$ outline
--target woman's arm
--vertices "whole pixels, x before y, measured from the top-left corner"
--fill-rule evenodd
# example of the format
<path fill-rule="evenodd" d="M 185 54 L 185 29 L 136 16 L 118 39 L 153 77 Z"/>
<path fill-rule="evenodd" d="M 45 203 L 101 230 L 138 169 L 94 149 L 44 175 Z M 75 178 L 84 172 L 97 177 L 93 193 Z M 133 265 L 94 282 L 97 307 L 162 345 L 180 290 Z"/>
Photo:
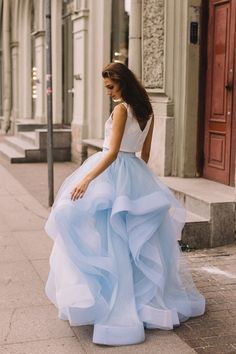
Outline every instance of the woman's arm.
<path fill-rule="evenodd" d="M 154 124 L 154 116 L 151 116 L 153 117 L 149 119 L 152 119 L 149 129 L 148 133 L 144 142 L 141 153 L 141 157 L 147 164 L 149 159 L 151 146 L 153 132 Z"/>
<path fill-rule="evenodd" d="M 104 157 L 83 179 L 71 192 L 71 200 L 75 200 L 79 198 L 82 198 L 90 182 L 104 171 L 117 157 L 122 139 L 124 131 L 127 118 L 127 111 L 124 105 L 120 104 L 115 107 L 113 115 L 112 131 L 110 143 L 110 147 Z"/>

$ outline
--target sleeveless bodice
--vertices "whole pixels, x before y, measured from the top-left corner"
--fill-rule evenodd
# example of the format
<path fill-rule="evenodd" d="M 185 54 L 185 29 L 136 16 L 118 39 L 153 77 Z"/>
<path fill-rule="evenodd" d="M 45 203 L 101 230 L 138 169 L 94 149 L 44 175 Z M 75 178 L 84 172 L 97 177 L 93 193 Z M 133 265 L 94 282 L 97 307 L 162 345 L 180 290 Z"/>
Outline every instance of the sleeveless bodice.
<path fill-rule="evenodd" d="M 125 103 L 123 103 L 127 110 L 127 119 L 124 132 L 121 143 L 120 151 L 129 152 L 137 152 L 141 151 L 144 142 L 148 132 L 151 123 L 151 119 L 148 120 L 144 129 L 142 131 L 138 122 L 134 116 L 130 107 L 130 106 Z M 105 137 L 103 147 L 109 150 L 110 144 L 111 135 L 112 129 L 113 111 L 105 124 Z"/>

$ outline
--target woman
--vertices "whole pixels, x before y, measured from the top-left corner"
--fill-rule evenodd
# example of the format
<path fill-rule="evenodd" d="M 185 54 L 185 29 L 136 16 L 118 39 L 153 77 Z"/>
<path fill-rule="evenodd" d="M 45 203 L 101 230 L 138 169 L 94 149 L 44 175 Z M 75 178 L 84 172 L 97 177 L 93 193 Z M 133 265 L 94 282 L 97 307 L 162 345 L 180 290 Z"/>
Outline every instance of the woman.
<path fill-rule="evenodd" d="M 178 246 L 177 239 L 184 224 L 184 210 L 167 187 L 163 185 L 147 166 L 150 150 L 154 121 L 152 108 L 146 91 L 127 67 L 119 63 L 111 63 L 102 72 L 105 88 L 114 101 L 120 102 L 114 109 L 105 125 L 104 150 L 93 155 L 64 182 L 59 191 L 46 225 L 47 234 L 55 241 L 50 260 L 50 271 L 46 287 L 48 298 L 58 307 L 60 319 L 69 320 L 71 325 L 94 324 L 93 342 L 98 344 L 113 345 L 124 345 L 138 343 L 144 341 L 144 327 L 170 330 L 190 317 L 204 314 L 205 301 L 194 285 Z M 141 150 L 141 160 L 134 154 Z"/>

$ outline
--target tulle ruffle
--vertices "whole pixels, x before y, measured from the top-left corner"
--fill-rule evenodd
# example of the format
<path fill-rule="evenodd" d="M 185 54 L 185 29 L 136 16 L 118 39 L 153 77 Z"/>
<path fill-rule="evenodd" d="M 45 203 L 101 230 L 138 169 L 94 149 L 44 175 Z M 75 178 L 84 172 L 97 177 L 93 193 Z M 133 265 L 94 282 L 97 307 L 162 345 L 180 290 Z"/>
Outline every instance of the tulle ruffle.
<path fill-rule="evenodd" d="M 69 320 L 71 325 L 94 324 L 94 343 L 117 345 L 137 343 L 144 340 L 144 327 L 151 328 L 171 329 L 190 317 L 204 314 L 205 301 L 194 285 L 185 260 L 179 249 L 177 241 L 184 224 L 185 211 L 169 190 L 151 171 L 144 162 L 131 153 L 120 152 L 116 161 L 90 184 L 83 198 L 76 201 L 71 201 L 70 192 L 89 170 L 98 163 L 107 151 L 103 151 L 92 156 L 64 182 L 60 189 L 45 227 L 48 234 L 54 241 L 54 245 L 50 260 L 50 271 L 45 292 L 58 309 L 60 319 Z"/>

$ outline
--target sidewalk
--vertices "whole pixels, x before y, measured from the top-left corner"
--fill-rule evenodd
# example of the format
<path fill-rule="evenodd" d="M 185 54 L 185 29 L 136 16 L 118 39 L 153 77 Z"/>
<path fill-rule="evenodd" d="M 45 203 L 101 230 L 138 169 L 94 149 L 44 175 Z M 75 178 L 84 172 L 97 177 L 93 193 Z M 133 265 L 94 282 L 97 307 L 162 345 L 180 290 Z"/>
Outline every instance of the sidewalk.
<path fill-rule="evenodd" d="M 0 160 L 0 246 L 1 250 L 0 265 L 0 354 L 49 354 L 112 353 L 179 354 L 202 353 L 236 353 L 236 245 L 209 250 L 198 251 L 187 254 L 196 284 L 200 291 L 207 297 L 207 312 L 203 317 L 189 320 L 179 328 L 172 331 L 167 331 L 152 330 L 146 331 L 146 342 L 138 345 L 123 347 L 110 347 L 98 346 L 91 343 L 92 330 L 91 326 L 77 327 L 72 327 L 57 318 L 57 310 L 47 299 L 44 293 L 44 285 L 48 272 L 48 259 L 52 243 L 42 230 L 49 211 L 47 207 L 47 164 L 32 164 L 12 165 Z M 55 167 L 55 190 L 57 190 L 63 179 L 77 167 L 74 163 L 57 163 Z"/>

